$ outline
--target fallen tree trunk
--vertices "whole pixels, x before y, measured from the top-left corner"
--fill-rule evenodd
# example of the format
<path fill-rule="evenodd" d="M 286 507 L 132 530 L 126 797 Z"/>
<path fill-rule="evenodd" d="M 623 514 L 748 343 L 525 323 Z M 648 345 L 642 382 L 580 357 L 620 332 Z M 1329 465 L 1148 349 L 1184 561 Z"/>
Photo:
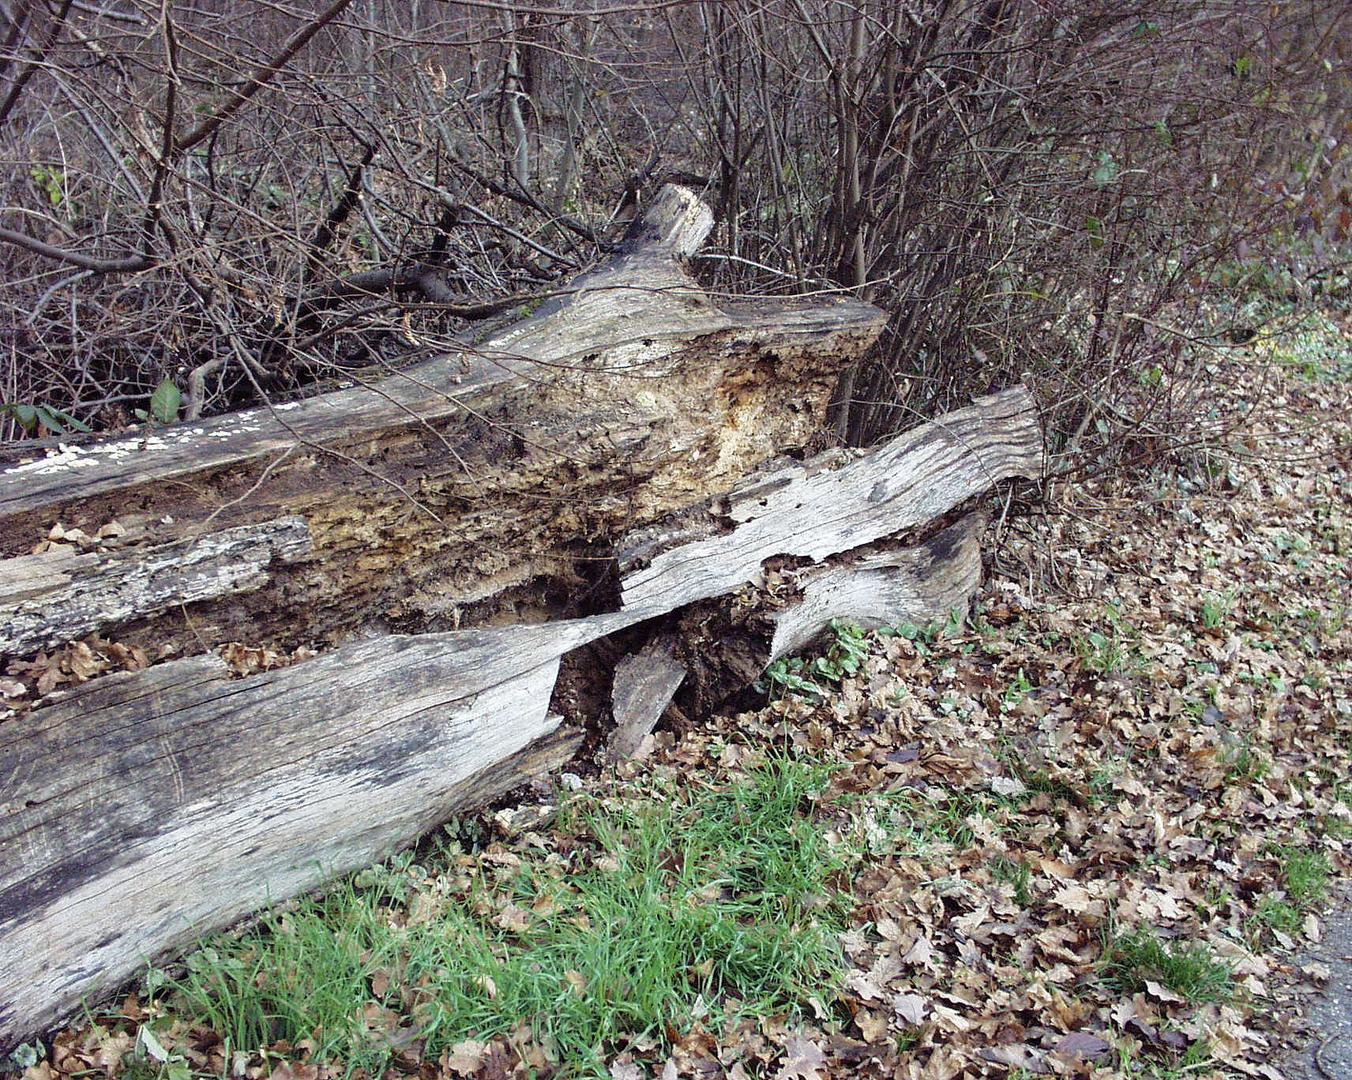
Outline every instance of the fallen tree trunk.
<path fill-rule="evenodd" d="M 597 582 L 594 545 L 733 487 L 756 465 L 817 435 L 838 370 L 873 344 L 886 317 L 871 305 L 849 300 L 714 300 L 692 280 L 681 260 L 700 246 L 713 221 L 708 209 L 684 189 L 666 187 L 613 262 L 576 280 L 520 322 L 453 356 L 441 356 L 378 381 L 301 401 L 61 449 L 37 460 L 0 469 L 0 555 L 25 555 L 58 524 L 94 536 L 111 520 L 120 523 L 122 545 L 162 546 L 289 517 L 303 518 L 313 545 L 305 557 L 277 564 L 247 592 L 189 598 L 182 608 L 159 609 L 123 632 L 127 644 L 192 652 L 235 639 L 280 649 L 341 642 L 360 630 L 426 631 L 519 618 L 524 605 L 539 619 L 585 613 L 541 598 L 579 596 Z"/>
<path fill-rule="evenodd" d="M 675 259 L 699 206 L 686 200 L 675 224 L 650 224 L 627 256 L 549 312 L 537 312 L 514 341 L 551 331 L 579 343 L 583 314 L 609 343 L 606 364 L 584 362 L 613 401 L 558 394 L 579 372 L 566 367 L 535 383 L 515 371 L 479 388 L 517 427 L 512 455 L 468 439 L 493 497 L 472 506 L 447 494 L 465 475 L 440 449 L 482 421 L 460 402 L 435 404 L 442 427 L 391 415 L 359 432 L 322 420 L 327 408 L 356 427 L 349 392 L 298 407 L 325 449 L 237 417 L 165 433 L 165 440 L 213 448 L 212 467 L 196 471 L 186 448 L 134 465 L 103 444 L 82 469 L 60 461 L 29 491 L 11 473 L 0 511 L 38 536 L 95 535 L 111 513 L 126 530 L 117 549 L 13 556 L 0 575 L 0 640 L 22 651 L 92 627 L 199 653 L 58 693 L 0 727 L 0 1043 L 25 1037 L 184 941 L 410 843 L 431 825 L 561 763 L 581 737 L 561 733 L 558 672 L 598 639 L 666 630 L 687 654 L 681 631 L 737 593 L 739 606 L 769 613 L 743 641 L 741 664 L 753 679 L 778 648 L 795 648 L 832 616 L 918 620 L 962 603 L 980 575 L 973 518 L 908 551 L 887 538 L 948 513 L 1001 479 L 1039 473 L 1042 443 L 1032 399 L 1020 388 L 993 395 L 866 453 L 836 451 L 789 464 L 767 465 L 778 436 L 804 442 L 822 415 L 833 364 L 876 333 L 877 316 L 860 305 L 779 308 L 774 327 L 760 305 L 751 324 L 700 298 Z M 656 651 L 604 673 L 620 727 L 611 750 L 628 753 L 656 719 L 681 672 Z M 323 636 L 343 643 L 319 656 L 241 679 L 210 649 L 235 631 L 265 645 Z M 587 462 L 533 452 L 520 429 L 588 450 Z M 447 517 L 439 525 L 371 470 L 399 461 L 399 485 Z M 584 544 L 593 573 L 546 569 Z M 809 398 L 775 383 L 787 366 L 808 380 Z M 645 284 L 621 311 L 610 294 L 635 275 Z M 390 635 L 405 618 L 420 630 L 481 620 L 474 628 Z M 568 401 L 582 414 L 581 432 L 563 431 Z M 660 310 L 668 340 L 646 337 Z M 621 330 L 627 315 L 645 328 L 636 339 Z M 608 435 L 585 425 L 605 411 Z M 220 468 L 244 470 L 244 490 Z"/>

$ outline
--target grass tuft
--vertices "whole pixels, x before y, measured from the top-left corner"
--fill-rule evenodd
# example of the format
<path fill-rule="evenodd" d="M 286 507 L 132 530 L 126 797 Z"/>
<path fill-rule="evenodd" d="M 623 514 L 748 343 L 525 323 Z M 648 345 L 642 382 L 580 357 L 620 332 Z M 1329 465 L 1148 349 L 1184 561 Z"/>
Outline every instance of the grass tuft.
<path fill-rule="evenodd" d="M 284 912 L 274 912 L 242 937 L 218 937 L 188 959 L 185 973 L 169 983 L 178 1014 L 209 1025 L 229 1040 L 231 1049 L 255 1053 L 279 1040 L 314 1043 L 314 1056 L 379 1075 L 407 1039 L 424 1038 L 428 1060 L 459 1041 L 519 1034 L 523 1021 L 535 1043 L 568 1075 L 605 1076 L 604 1060 L 635 1040 L 666 1041 L 702 1016 L 791 1016 L 834 992 L 841 968 L 837 935 L 844 927 L 845 902 L 830 886 L 849 861 L 849 851 L 831 845 L 814 818 L 815 799 L 826 789 L 828 770 L 780 758 L 751 771 L 746 780 L 698 790 L 674 790 L 655 797 L 575 797 L 561 808 L 555 827 L 573 839 L 572 865 L 540 857 L 498 875 L 479 867 L 467 890 L 450 884 L 448 876 L 423 873 L 407 858 Z"/>
<path fill-rule="evenodd" d="M 1230 998 L 1232 991 L 1230 967 L 1220 960 L 1201 942 L 1169 943 L 1161 940 L 1144 927 L 1126 933 L 1113 935 L 1105 942 L 1099 963 L 1101 977 L 1120 993 L 1129 994 L 1143 990 L 1147 981 L 1157 982 L 1192 1003 L 1224 1002 Z"/>
<path fill-rule="evenodd" d="M 1332 868 L 1327 855 L 1320 851 L 1287 847 L 1278 850 L 1281 863 L 1282 875 L 1290 901 L 1299 908 L 1305 909 L 1317 904 L 1325 899 Z"/>
<path fill-rule="evenodd" d="M 1023 862 L 1000 856 L 991 863 L 992 878 L 999 883 L 1011 886 L 1015 902 L 1022 907 L 1028 907 L 1032 899 L 1031 885 L 1032 874 L 1028 865 Z"/>

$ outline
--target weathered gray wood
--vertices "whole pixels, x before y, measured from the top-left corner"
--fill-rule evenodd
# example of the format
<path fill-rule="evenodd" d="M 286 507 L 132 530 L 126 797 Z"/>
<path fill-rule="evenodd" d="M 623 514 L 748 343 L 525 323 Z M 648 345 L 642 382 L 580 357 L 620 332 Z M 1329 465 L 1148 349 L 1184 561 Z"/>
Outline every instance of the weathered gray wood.
<path fill-rule="evenodd" d="M 668 537 L 658 531 L 637 536 L 621 555 L 623 607 L 639 609 L 673 608 L 732 591 L 747 582 L 757 582 L 763 561 L 776 556 L 796 556 L 818 560 L 906 530 L 938 517 L 1002 480 L 1040 475 L 1044 447 L 1035 402 L 1025 388 L 1016 387 L 978 399 L 973 404 L 911 430 L 841 466 L 838 453 L 781 468 L 752 485 L 741 487 L 699 519 L 685 518 Z"/>
<path fill-rule="evenodd" d="M 744 587 L 732 596 L 701 601 L 684 610 L 680 617 L 681 657 L 690 669 L 677 702 L 683 710 L 707 715 L 745 692 L 777 658 L 806 651 L 827 629 L 832 619 L 841 619 L 870 628 L 908 624 L 926 626 L 944 619 L 953 611 L 964 612 L 981 576 L 980 538 L 984 530 L 984 514 L 974 510 L 920 542 L 904 545 L 890 539 L 807 566 L 775 563 L 763 587 Z"/>
<path fill-rule="evenodd" d="M 799 583 L 800 595 L 772 616 L 774 628 L 766 662 L 800 652 L 825 630 L 832 619 L 842 618 L 868 629 L 906 624 L 925 626 L 956 612 L 965 617 L 970 596 L 980 584 L 982 571 L 980 539 L 985 526 L 984 515 L 974 511 L 919 546 L 843 558 L 806 572 Z"/>
<path fill-rule="evenodd" d="M 458 810 L 521 783 L 533 769 L 558 765 L 577 743 L 552 744 L 544 756 L 526 749 L 555 730 L 560 719 L 547 711 L 558 658 L 527 668 L 537 651 L 485 663 L 483 638 L 470 634 L 419 638 L 387 638 L 351 646 L 303 664 L 240 680 L 230 678 L 222 661 L 210 654 L 97 680 L 28 715 L 0 726 L 0 1041 L 18 1038 L 60 1018 L 101 986 L 112 989 L 151 956 L 390 852 Z"/>
<path fill-rule="evenodd" d="M 141 626 L 128 643 L 192 651 L 238 638 L 284 650 L 303 643 L 337 644 L 373 630 L 442 630 L 497 621 L 521 598 L 502 595 L 544 579 L 556 597 L 577 590 L 609 545 L 626 531 L 735 486 L 752 467 L 815 436 L 839 370 L 873 344 L 886 316 L 870 305 L 847 299 L 722 300 L 705 294 L 682 264 L 710 228 L 711 213 L 691 192 L 668 186 L 654 201 L 623 252 L 608 264 L 569 283 L 524 320 L 454 355 L 442 356 L 374 382 L 279 406 L 65 447 L 35 461 L 0 468 L 0 555 L 27 552 L 55 523 L 92 533 L 115 517 L 146 545 L 287 516 L 302 516 L 314 538 L 311 556 L 275 571 L 252 593 L 199 602 L 185 619 L 174 607 Z M 540 610 L 536 617 L 578 614 L 567 610 Z"/>
<path fill-rule="evenodd" d="M 0 658 L 22 655 L 77 639 L 93 631 L 157 613 L 175 606 L 222 598 L 256 589 L 268 582 L 270 565 L 294 562 L 311 551 L 311 536 L 303 519 L 292 516 L 145 549 L 128 548 L 82 553 L 69 549 L 0 560 Z"/>
<path fill-rule="evenodd" d="M 622 658 L 615 667 L 612 697 L 612 710 L 615 726 L 608 743 L 609 756 L 614 760 L 622 760 L 633 756 L 646 736 L 650 733 L 687 674 L 688 668 L 674 656 L 675 641 L 671 636 L 663 635 L 651 642 L 638 652 Z"/>
<path fill-rule="evenodd" d="M 788 555 L 825 559 L 942 512 L 1001 477 L 1037 471 L 1040 441 L 1026 393 L 994 396 L 842 464 L 839 454 L 780 470 L 732 493 L 719 514 L 706 510 L 636 539 L 626 550 L 657 553 L 647 570 L 631 562 L 622 609 L 586 618 L 411 636 L 387 635 L 341 647 L 304 663 L 239 680 L 213 653 L 96 679 L 0 726 L 0 1041 L 19 1038 L 76 1007 L 82 995 L 115 985 L 142 961 L 259 907 L 373 859 L 519 775 L 522 749 L 556 728 L 548 706 L 561 655 L 712 592 L 692 574 L 704 567 L 724 591 L 760 579 L 764 559 Z M 889 577 L 893 595 L 946 607 L 971 574 L 971 544 L 934 540 L 927 551 L 892 557 L 894 571 L 924 576 L 944 567 L 945 587 L 902 589 Z M 806 627 L 841 611 L 843 590 L 830 575 L 841 567 L 830 564 L 802 577 L 805 613 L 792 625 Z M 650 714 L 657 698 L 622 689 L 619 715 Z M 862 559 L 865 573 L 888 573 L 880 554 Z M 708 535 L 730 519 L 736 523 L 728 534 Z M 764 667 L 766 633 L 756 662 Z"/>

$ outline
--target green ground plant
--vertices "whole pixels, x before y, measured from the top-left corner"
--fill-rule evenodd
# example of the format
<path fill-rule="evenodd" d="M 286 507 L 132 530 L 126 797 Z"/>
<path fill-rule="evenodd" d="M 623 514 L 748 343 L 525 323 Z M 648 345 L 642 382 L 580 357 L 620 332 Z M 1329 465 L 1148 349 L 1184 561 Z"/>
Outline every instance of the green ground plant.
<path fill-rule="evenodd" d="M 1117 991 L 1128 994 L 1144 990 L 1148 981 L 1155 981 L 1195 1004 L 1227 1001 L 1232 993 L 1231 973 L 1228 965 L 1215 956 L 1203 942 L 1166 942 L 1144 927 L 1129 931 L 1111 933 L 1105 940 L 1099 963 L 1100 976 Z"/>
<path fill-rule="evenodd" d="M 828 642 L 825 652 L 816 658 L 782 657 L 770 664 L 756 686 L 759 692 L 768 693 L 772 698 L 784 693 L 794 693 L 816 698 L 824 698 L 847 677 L 857 673 L 868 651 L 868 634 L 856 624 L 840 619 L 832 619 L 829 625 Z"/>
<path fill-rule="evenodd" d="M 1289 897 L 1298 908 L 1307 909 L 1326 899 L 1332 869 L 1328 856 L 1321 851 L 1292 847 L 1284 847 L 1276 850 L 1280 860 L 1282 877 Z"/>
<path fill-rule="evenodd" d="M 1031 887 L 1032 875 L 1030 869 L 1025 863 L 1000 856 L 991 865 L 991 873 L 995 881 L 1012 887 L 1015 901 L 1022 907 L 1028 907 L 1032 899 Z"/>
<path fill-rule="evenodd" d="M 481 875 L 461 894 L 407 856 L 292 909 L 270 913 L 254 931 L 212 939 L 188 959 L 182 975 L 151 980 L 179 1014 L 221 1032 L 233 1048 L 256 1053 L 277 1041 L 313 1041 L 315 1056 L 379 1076 L 410 1030 L 425 1040 L 429 1058 L 462 1040 L 507 1036 L 524 1023 L 567 1075 L 606 1077 L 605 1060 L 637 1038 L 661 1041 L 706 1015 L 791 1016 L 830 997 L 841 975 L 838 935 L 849 903 L 832 886 L 852 858 L 849 848 L 831 844 L 815 818 L 815 801 L 827 787 L 827 769 L 779 757 L 752 771 L 747 779 L 686 793 L 674 788 L 655 797 L 604 799 L 577 796 L 561 806 L 555 828 L 574 835 L 575 865 L 526 860 L 506 881 Z"/>

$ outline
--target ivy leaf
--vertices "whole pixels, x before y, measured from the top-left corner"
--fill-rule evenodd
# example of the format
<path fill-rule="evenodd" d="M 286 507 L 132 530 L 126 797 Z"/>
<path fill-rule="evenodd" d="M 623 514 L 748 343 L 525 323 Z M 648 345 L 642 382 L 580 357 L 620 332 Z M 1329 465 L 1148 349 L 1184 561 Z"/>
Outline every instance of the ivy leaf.
<path fill-rule="evenodd" d="M 182 394 L 172 380 L 166 377 L 161 382 L 150 398 L 150 412 L 154 419 L 162 423 L 172 423 L 177 419 L 182 400 Z"/>

